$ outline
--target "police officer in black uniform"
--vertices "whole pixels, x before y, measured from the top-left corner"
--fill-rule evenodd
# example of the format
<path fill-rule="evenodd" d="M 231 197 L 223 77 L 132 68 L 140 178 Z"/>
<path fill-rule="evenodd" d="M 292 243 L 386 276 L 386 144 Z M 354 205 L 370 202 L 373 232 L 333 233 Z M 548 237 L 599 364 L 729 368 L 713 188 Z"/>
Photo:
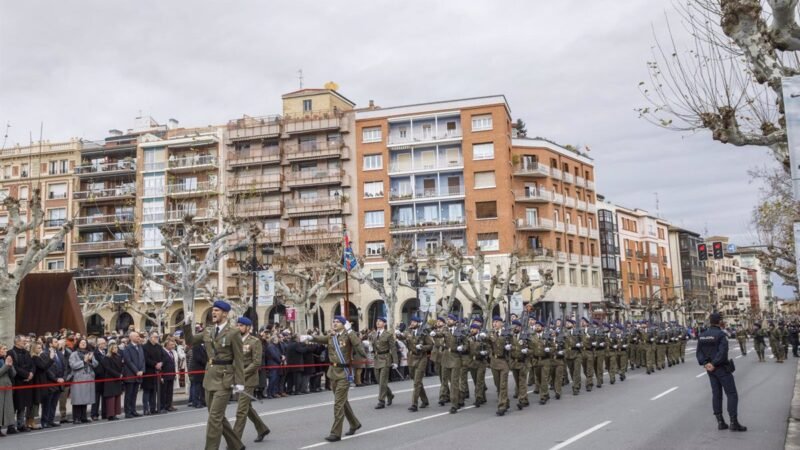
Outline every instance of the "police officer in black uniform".
<path fill-rule="evenodd" d="M 722 391 L 724 390 L 727 400 L 727 408 L 731 423 L 730 427 L 731 431 L 747 431 L 746 427 L 742 426 L 737 419 L 738 395 L 733 375 L 734 366 L 732 361 L 728 359 L 728 343 L 726 334 L 721 330 L 721 315 L 715 312 L 710 315 L 709 321 L 711 326 L 700 335 L 696 354 L 698 363 L 706 368 L 712 390 L 712 408 L 718 422 L 718 429 L 722 430 L 730 428 L 725 422 L 722 412 Z"/>

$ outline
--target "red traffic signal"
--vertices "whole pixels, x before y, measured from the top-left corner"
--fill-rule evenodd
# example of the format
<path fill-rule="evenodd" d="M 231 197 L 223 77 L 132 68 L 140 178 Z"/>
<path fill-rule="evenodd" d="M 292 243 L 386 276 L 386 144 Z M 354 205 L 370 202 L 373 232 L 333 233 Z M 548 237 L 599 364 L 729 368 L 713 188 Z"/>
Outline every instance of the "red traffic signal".
<path fill-rule="evenodd" d="M 714 259 L 723 259 L 724 257 L 723 245 L 722 242 L 713 242 L 712 245 L 713 255 Z"/>
<path fill-rule="evenodd" d="M 705 243 L 701 243 L 697 245 L 698 257 L 700 261 L 707 261 L 708 257 L 708 254 L 707 247 Z"/>

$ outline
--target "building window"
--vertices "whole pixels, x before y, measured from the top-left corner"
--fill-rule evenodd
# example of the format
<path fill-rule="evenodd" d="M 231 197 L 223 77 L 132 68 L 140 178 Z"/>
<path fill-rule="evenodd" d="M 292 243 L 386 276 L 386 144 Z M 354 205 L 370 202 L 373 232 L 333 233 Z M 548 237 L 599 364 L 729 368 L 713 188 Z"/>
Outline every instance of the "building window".
<path fill-rule="evenodd" d="M 160 229 L 156 227 L 151 226 L 143 228 L 143 247 L 161 247 L 161 243 L 163 239 Z"/>
<path fill-rule="evenodd" d="M 384 194 L 383 189 L 383 184 L 382 180 L 377 182 L 364 182 L 364 197 L 366 198 L 383 197 Z"/>
<path fill-rule="evenodd" d="M 28 163 L 23 163 L 21 166 L 21 177 L 25 178 L 28 177 L 30 172 L 29 167 L 30 167 Z"/>
<path fill-rule="evenodd" d="M 477 238 L 478 240 L 478 247 L 483 251 L 495 251 L 499 250 L 499 244 L 498 233 L 486 233 L 482 234 L 478 234 Z"/>
<path fill-rule="evenodd" d="M 48 199 L 63 199 L 67 198 L 67 183 L 56 183 L 48 185 Z"/>
<path fill-rule="evenodd" d="M 371 127 L 369 128 L 364 128 L 362 131 L 362 143 L 379 142 L 382 140 L 382 134 L 381 127 Z M 401 129 L 401 137 L 404 137 L 403 134 L 405 131 L 405 129 Z"/>
<path fill-rule="evenodd" d="M 313 109 L 312 104 L 312 100 L 310 99 L 306 99 L 304 100 L 303 101 L 303 111 L 306 112 L 311 112 Z"/>
<path fill-rule="evenodd" d="M 487 114 L 483 115 L 477 115 L 472 117 L 472 131 L 484 131 L 492 129 L 492 118 L 491 114 Z"/>
<path fill-rule="evenodd" d="M 384 284 L 384 270 L 382 269 L 372 269 L 371 272 L 371 278 L 377 282 L 381 284 Z"/>
<path fill-rule="evenodd" d="M 366 257 L 377 257 L 382 256 L 385 249 L 385 242 L 381 241 L 377 242 L 366 242 Z"/>
<path fill-rule="evenodd" d="M 58 227 L 62 226 L 66 221 L 67 208 L 54 208 L 47 211 L 47 219 L 45 222 L 45 227 Z"/>
<path fill-rule="evenodd" d="M 29 194 L 29 187 L 27 186 L 21 186 L 19 189 L 19 200 L 24 201 L 28 200 Z"/>
<path fill-rule="evenodd" d="M 494 147 L 492 142 L 488 143 L 474 144 L 473 147 L 473 160 L 487 160 L 494 159 Z"/>
<path fill-rule="evenodd" d="M 373 154 L 371 155 L 365 155 L 363 158 L 363 170 L 367 171 L 368 170 L 378 170 L 382 169 L 382 154 Z"/>
<path fill-rule="evenodd" d="M 486 219 L 497 218 L 497 212 L 496 201 L 491 201 L 487 202 L 476 202 L 476 219 Z"/>
<path fill-rule="evenodd" d="M 495 172 L 493 171 L 487 171 L 485 172 L 475 172 L 475 182 L 474 189 L 492 188 L 496 187 Z"/>
<path fill-rule="evenodd" d="M 588 274 L 586 270 L 581 270 L 581 275 L 580 273 L 581 279 L 581 285 L 584 286 L 588 286 Z"/>
<path fill-rule="evenodd" d="M 569 269 L 569 281 L 570 285 L 577 285 L 577 280 L 576 269 Z"/>
<path fill-rule="evenodd" d="M 365 228 L 369 228 L 384 227 L 384 213 L 383 209 L 378 211 L 367 211 L 365 214 Z"/>
<path fill-rule="evenodd" d="M 565 284 L 565 279 L 564 268 L 562 267 L 558 267 L 556 273 L 557 277 L 556 278 L 557 283 L 560 284 Z"/>
<path fill-rule="evenodd" d="M 65 266 L 65 263 L 63 259 L 58 259 L 60 260 L 48 260 L 47 263 L 47 270 L 49 271 L 64 270 Z"/>
<path fill-rule="evenodd" d="M 66 174 L 68 170 L 69 160 L 61 160 L 55 161 L 49 161 L 49 169 L 48 174 Z"/>

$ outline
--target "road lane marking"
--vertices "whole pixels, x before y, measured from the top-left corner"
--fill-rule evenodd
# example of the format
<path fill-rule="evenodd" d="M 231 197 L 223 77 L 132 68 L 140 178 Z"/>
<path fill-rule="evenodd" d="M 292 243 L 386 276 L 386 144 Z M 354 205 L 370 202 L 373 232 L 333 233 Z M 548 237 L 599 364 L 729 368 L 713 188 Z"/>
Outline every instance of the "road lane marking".
<path fill-rule="evenodd" d="M 612 422 L 610 420 L 599 424 L 580 433 L 557 445 L 550 448 L 549 450 L 559 450 L 594 432 L 606 426 Z"/>
<path fill-rule="evenodd" d="M 668 390 L 661 393 L 650 399 L 651 400 L 656 400 L 678 389 L 677 385 L 676 387 L 669 388 Z"/>
<path fill-rule="evenodd" d="M 700 374 L 695 377 L 698 378 L 699 378 L 705 375 L 706 375 L 707 372 L 704 372 L 700 373 Z"/>
<path fill-rule="evenodd" d="M 740 356 L 736 356 L 735 359 L 738 359 L 742 357 L 742 355 L 738 355 Z"/>

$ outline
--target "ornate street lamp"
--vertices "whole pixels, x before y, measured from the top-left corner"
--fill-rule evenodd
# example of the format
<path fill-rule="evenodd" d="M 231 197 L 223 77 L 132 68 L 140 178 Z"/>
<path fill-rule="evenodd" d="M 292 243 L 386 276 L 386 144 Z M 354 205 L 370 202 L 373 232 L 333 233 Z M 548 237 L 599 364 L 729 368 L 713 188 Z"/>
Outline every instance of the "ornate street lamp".
<path fill-rule="evenodd" d="M 264 245 L 260 246 L 255 240 L 251 246 L 245 245 L 240 245 L 234 249 L 236 259 L 241 271 L 252 275 L 251 298 L 251 318 L 254 330 L 258 330 L 257 297 L 257 273 L 263 270 L 267 270 L 270 268 L 274 251 L 271 247 Z"/>

